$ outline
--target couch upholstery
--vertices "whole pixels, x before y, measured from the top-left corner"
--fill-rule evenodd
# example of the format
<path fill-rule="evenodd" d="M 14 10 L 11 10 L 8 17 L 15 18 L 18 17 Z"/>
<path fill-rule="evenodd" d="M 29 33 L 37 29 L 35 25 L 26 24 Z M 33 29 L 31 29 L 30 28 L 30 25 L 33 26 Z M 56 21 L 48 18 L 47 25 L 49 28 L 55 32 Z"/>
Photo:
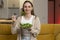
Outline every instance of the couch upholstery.
<path fill-rule="evenodd" d="M 16 40 L 16 35 L 12 35 L 11 32 L 11 24 L 0 24 L 0 40 Z"/>
<path fill-rule="evenodd" d="M 40 33 L 37 37 L 38 40 L 60 40 L 60 24 L 41 24 L 41 29 Z M 16 34 L 12 35 L 11 32 L 11 24 L 0 24 L 0 40 L 16 40 L 17 36 Z"/>
<path fill-rule="evenodd" d="M 41 31 L 39 35 L 37 37 L 38 40 L 54 40 L 54 25 L 52 24 L 42 24 L 41 27 Z"/>

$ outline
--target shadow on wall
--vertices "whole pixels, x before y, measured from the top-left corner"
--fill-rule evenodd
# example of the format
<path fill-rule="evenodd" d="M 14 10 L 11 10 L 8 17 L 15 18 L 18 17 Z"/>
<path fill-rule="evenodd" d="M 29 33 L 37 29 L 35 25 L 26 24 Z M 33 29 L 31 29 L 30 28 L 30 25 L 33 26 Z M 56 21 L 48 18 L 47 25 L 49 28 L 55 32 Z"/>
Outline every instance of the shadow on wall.
<path fill-rule="evenodd" d="M 0 0 L 0 8 L 3 8 L 4 4 L 3 0 Z"/>

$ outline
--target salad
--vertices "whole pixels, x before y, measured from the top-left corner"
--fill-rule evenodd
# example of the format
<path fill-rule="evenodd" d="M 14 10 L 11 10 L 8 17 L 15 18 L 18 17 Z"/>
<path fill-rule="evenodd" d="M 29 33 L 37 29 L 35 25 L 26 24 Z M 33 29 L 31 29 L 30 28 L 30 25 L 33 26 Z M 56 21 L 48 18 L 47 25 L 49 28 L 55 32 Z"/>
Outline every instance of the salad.
<path fill-rule="evenodd" d="M 25 29 L 33 27 L 32 26 L 32 24 L 26 23 L 24 24 L 20 24 L 21 28 Z"/>

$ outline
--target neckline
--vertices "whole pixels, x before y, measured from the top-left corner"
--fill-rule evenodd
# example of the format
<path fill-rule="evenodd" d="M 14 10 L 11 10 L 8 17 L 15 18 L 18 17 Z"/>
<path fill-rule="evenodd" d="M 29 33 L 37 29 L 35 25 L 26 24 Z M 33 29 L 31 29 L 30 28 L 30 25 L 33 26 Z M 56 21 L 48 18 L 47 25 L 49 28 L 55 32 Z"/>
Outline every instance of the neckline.
<path fill-rule="evenodd" d="M 33 16 L 32 14 L 31 17 L 28 19 L 26 19 L 23 15 L 23 17 L 25 20 L 30 20 Z"/>

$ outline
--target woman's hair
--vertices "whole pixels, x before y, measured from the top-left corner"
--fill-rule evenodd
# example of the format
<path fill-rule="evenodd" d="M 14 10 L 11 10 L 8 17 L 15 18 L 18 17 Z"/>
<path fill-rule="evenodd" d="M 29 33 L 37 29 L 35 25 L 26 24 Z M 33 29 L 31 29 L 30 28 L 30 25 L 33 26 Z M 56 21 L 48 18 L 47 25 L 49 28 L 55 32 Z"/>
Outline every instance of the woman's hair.
<path fill-rule="evenodd" d="M 22 12 L 23 11 L 24 13 L 24 4 L 28 2 L 29 3 L 30 3 L 33 8 L 33 4 L 29 1 L 25 1 L 23 4 Z M 32 9 L 31 14 L 34 15 L 36 15 L 34 13 L 34 9 Z"/>

